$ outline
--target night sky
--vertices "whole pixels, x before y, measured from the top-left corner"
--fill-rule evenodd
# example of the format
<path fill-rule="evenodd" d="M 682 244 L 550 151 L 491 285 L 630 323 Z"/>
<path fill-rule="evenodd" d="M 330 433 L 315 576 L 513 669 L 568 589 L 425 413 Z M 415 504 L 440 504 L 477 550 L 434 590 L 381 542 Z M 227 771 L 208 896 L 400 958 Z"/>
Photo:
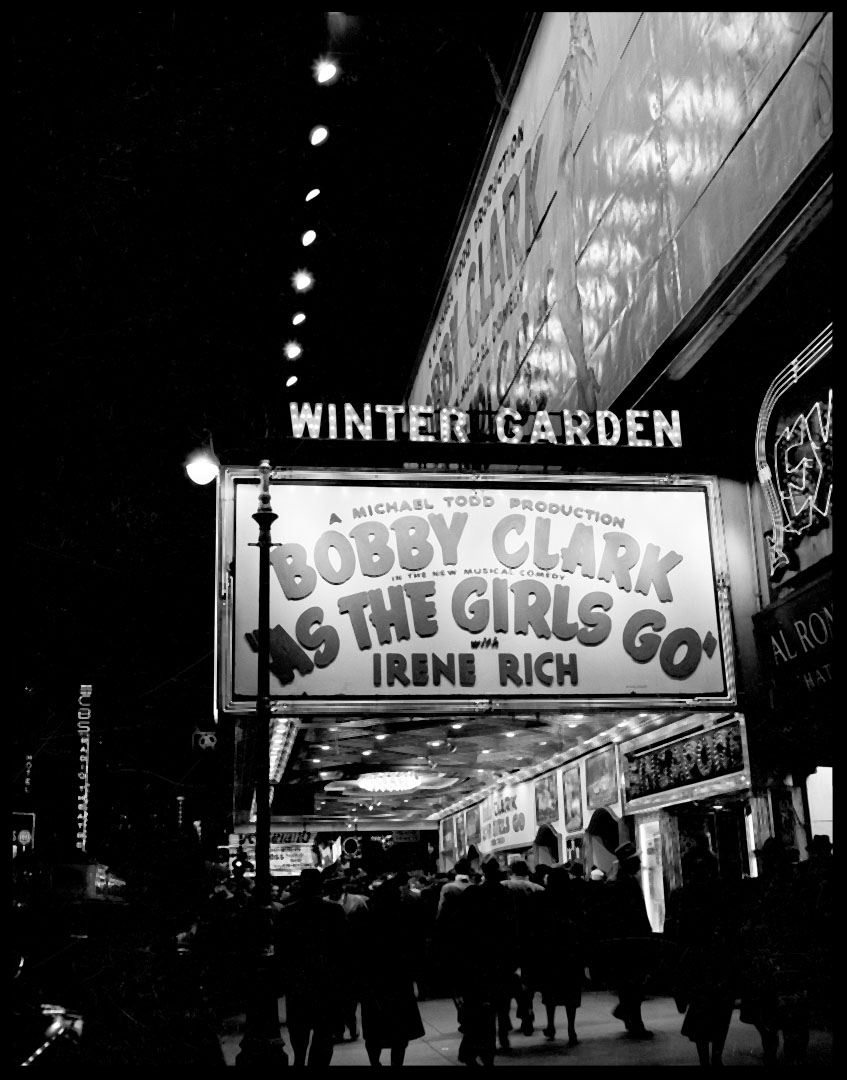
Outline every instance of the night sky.
<path fill-rule="evenodd" d="M 91 771 L 111 814 L 146 799 L 150 815 L 192 781 L 191 732 L 212 725 L 215 492 L 189 484 L 181 466 L 187 454 L 211 435 L 220 456 L 254 465 L 287 416 L 286 377 L 297 372 L 300 400 L 400 401 L 423 339 L 467 193 L 530 15 L 411 16 L 369 12 L 340 19 L 318 12 L 239 15 L 134 12 L 111 14 L 17 15 L 13 21 L 13 329 L 14 611 L 22 614 L 23 671 L 16 680 L 22 717 L 13 737 L 18 751 L 34 752 L 42 799 L 73 738 L 77 687 L 92 683 L 97 740 Z M 333 86 L 316 85 L 312 63 L 326 52 L 338 57 L 343 74 Z M 294 367 L 282 357 L 294 310 L 309 316 L 296 333 L 305 355 Z M 303 265 L 315 273 L 316 287 L 300 301 L 289 286 L 292 273 Z M 307 133 L 318 122 L 331 128 L 326 145 L 310 148 Z M 306 251 L 298 240 L 304 228 L 315 227 L 319 240 Z M 303 196 L 315 185 L 323 194 L 307 205 Z"/>

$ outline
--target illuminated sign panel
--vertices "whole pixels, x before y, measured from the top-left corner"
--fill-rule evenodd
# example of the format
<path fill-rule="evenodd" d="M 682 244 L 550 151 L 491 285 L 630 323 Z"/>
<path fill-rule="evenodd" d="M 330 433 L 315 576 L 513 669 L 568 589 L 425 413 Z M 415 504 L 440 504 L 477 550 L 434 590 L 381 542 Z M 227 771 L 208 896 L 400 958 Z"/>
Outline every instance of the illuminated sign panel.
<path fill-rule="evenodd" d="M 649 796 L 744 770 L 745 765 L 740 721 L 733 721 L 718 728 L 662 743 L 660 748 L 631 753 L 625 756 L 625 782 L 628 801 Z"/>
<path fill-rule="evenodd" d="M 421 403 L 495 413 L 502 405 L 533 412 L 607 409 L 670 336 L 702 302 L 832 136 L 832 12 L 610 12 L 544 12 L 513 94 L 491 139 L 453 247 L 408 398 Z"/>
<path fill-rule="evenodd" d="M 660 410 L 637 409 L 625 411 L 623 418 L 608 410 L 599 410 L 591 415 L 582 410 L 564 410 L 553 413 L 541 408 L 531 415 L 504 406 L 492 417 L 483 417 L 475 436 L 486 435 L 485 426 L 492 422 L 497 441 L 512 446 L 520 443 L 574 446 L 682 447 L 682 433 L 679 411 L 672 410 L 669 418 Z M 370 402 L 360 406 L 361 414 L 351 403 L 335 404 L 289 402 L 291 437 L 310 439 L 384 441 L 392 442 L 405 435 L 410 442 L 470 442 L 471 414 L 459 408 L 442 408 L 436 411 L 432 406 L 376 404 L 377 421 Z"/>
<path fill-rule="evenodd" d="M 554 708 L 562 702 L 729 701 L 734 693 L 726 600 L 715 587 L 723 568 L 714 485 L 709 481 L 612 480 L 600 476 L 563 484 L 562 479 L 461 479 L 442 474 L 283 473 L 275 472 L 271 484 L 271 504 L 278 517 L 272 531 L 270 619 L 272 699 L 295 712 L 348 707 L 350 702 L 410 702 L 476 709 L 482 699 Z M 246 711 L 255 698 L 257 673 L 258 555 L 255 545 L 258 469 L 227 469 L 221 489 L 221 516 L 219 662 L 221 705 L 225 711 Z"/>
<path fill-rule="evenodd" d="M 285 876 L 298 876 L 304 868 L 309 868 L 315 865 L 313 849 L 308 832 L 305 834 L 306 842 L 295 834 L 272 833 L 270 845 L 270 873 Z M 234 858 L 241 850 L 252 863 L 255 859 L 255 832 L 244 834 L 230 834 L 229 839 L 229 857 Z M 246 876 L 253 876 L 253 872 L 248 872 Z M 242 844 L 248 845 L 242 849 Z"/>
<path fill-rule="evenodd" d="M 749 786 L 750 780 L 746 726 L 742 716 L 736 714 L 727 718 L 704 717 L 702 724 L 692 727 L 690 717 L 665 729 L 658 739 L 655 733 L 639 737 L 620 746 L 624 786 L 625 813 L 632 813 L 715 796 Z"/>

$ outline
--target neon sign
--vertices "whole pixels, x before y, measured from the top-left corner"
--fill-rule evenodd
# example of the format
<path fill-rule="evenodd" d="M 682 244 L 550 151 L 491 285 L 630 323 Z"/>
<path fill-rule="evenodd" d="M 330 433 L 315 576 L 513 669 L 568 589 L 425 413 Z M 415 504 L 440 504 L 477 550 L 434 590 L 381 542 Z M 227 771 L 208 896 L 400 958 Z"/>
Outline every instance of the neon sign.
<path fill-rule="evenodd" d="M 493 416 L 496 438 L 500 443 L 515 445 L 521 442 L 610 447 L 625 445 L 633 447 L 682 447 L 682 436 L 679 412 L 673 409 L 669 420 L 661 410 L 627 409 L 622 419 L 609 410 L 599 410 L 590 414 L 580 409 L 549 412 L 541 408 L 533 413 L 521 413 L 512 408 L 502 407 Z M 411 442 L 470 442 L 472 414 L 460 408 L 394 404 L 363 404 L 361 413 L 350 403 L 336 404 L 288 402 L 293 438 L 364 440 L 396 441 L 400 431 Z"/>
<path fill-rule="evenodd" d="M 79 769 L 78 773 L 76 849 L 83 851 L 86 849 L 88 834 L 89 802 L 89 774 L 91 735 L 91 709 L 92 685 L 82 684 L 79 690 L 77 718 L 77 733 L 79 737 Z"/>
<path fill-rule="evenodd" d="M 793 551 L 805 535 L 825 527 L 829 521 L 833 487 L 832 448 L 832 389 L 824 401 L 818 400 L 806 411 L 800 411 L 781 428 L 768 451 L 768 431 L 776 405 L 832 348 L 832 328 L 831 323 L 805 350 L 781 371 L 769 389 L 759 415 L 756 448 L 758 474 L 773 524 L 773 535 L 769 538 L 771 576 L 777 576 L 790 566 Z"/>

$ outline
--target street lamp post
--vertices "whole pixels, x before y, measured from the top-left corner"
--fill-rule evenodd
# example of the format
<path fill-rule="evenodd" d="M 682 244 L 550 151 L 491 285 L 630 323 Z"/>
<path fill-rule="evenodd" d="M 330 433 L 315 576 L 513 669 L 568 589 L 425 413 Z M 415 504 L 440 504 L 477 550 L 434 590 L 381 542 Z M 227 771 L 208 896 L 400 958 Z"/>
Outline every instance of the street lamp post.
<path fill-rule="evenodd" d="M 289 1065 L 280 1033 L 277 990 L 274 984 L 274 948 L 272 926 L 270 856 L 270 728 L 271 718 L 270 687 L 270 575 L 271 527 L 277 516 L 271 508 L 270 485 L 270 461 L 264 460 L 260 463 L 261 481 L 258 511 L 252 516 L 259 528 L 258 546 L 259 552 L 257 655 L 258 669 L 253 771 L 256 803 L 255 883 L 253 896 L 256 932 L 254 941 L 257 957 L 257 977 L 252 985 L 245 1023 L 245 1031 L 236 1060 L 236 1065 Z"/>

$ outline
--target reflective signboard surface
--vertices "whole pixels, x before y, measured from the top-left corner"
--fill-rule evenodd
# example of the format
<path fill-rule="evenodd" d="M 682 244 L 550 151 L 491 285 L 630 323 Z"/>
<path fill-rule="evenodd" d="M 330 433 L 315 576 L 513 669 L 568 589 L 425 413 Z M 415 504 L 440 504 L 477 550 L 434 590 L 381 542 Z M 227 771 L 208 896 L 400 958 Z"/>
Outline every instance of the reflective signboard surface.
<path fill-rule="evenodd" d="M 319 473 L 278 475 L 271 485 L 272 506 L 278 517 L 272 532 L 270 600 L 271 697 L 298 705 L 368 699 L 463 702 L 483 699 L 526 700 L 551 705 L 562 700 L 728 700 L 732 693 L 725 606 L 715 587 L 722 544 L 715 542 L 715 493 L 708 481 L 666 485 L 656 481 L 620 482 L 599 477 L 577 483 L 430 478 L 413 481 L 395 474 L 374 480 L 347 473 L 334 481 Z M 259 485 L 248 469 L 223 485 L 221 565 L 229 570 L 221 582 L 221 691 L 224 708 L 254 699 L 257 673 L 258 561 L 254 520 Z"/>

